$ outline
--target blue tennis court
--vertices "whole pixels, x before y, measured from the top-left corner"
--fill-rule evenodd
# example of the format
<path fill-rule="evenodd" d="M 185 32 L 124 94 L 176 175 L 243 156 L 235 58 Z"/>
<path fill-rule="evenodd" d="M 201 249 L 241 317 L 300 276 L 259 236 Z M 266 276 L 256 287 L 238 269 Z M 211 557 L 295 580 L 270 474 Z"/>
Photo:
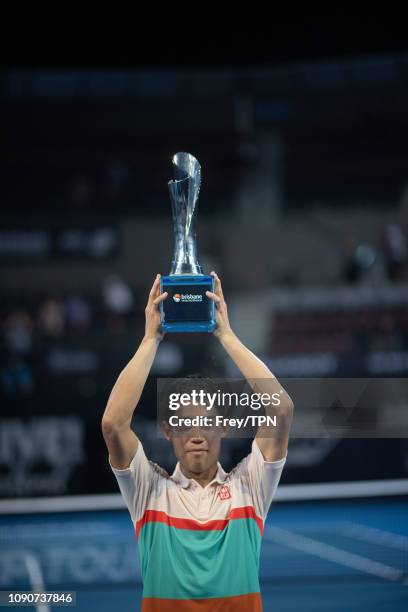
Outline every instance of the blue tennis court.
<path fill-rule="evenodd" d="M 401 497 L 278 502 L 272 504 L 264 534 L 260 574 L 265 611 L 293 612 L 344 611 L 399 612 L 408 608 L 408 508 L 406 495 Z M 140 610 L 141 586 L 136 542 L 130 519 L 126 510 L 100 510 L 102 511 L 4 515 L 0 519 L 0 586 L 2 590 L 30 589 L 40 582 L 45 589 L 77 591 L 77 612 Z M 48 612 L 52 607 L 25 608 Z"/>

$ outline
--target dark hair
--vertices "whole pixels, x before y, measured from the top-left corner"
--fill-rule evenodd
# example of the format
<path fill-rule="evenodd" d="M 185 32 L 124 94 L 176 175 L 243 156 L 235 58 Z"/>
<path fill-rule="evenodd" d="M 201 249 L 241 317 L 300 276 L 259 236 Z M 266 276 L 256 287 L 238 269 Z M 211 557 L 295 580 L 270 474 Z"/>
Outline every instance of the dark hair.
<path fill-rule="evenodd" d="M 187 376 L 187 377 L 175 379 L 169 379 L 170 382 L 162 384 L 159 395 L 159 405 L 161 420 L 168 421 L 170 416 L 175 413 L 169 407 L 169 398 L 171 394 L 176 393 L 180 394 L 185 393 L 190 393 L 195 390 L 203 390 L 209 393 L 217 393 L 219 387 L 215 381 L 208 377 L 203 377 L 200 373 L 195 373 Z"/>

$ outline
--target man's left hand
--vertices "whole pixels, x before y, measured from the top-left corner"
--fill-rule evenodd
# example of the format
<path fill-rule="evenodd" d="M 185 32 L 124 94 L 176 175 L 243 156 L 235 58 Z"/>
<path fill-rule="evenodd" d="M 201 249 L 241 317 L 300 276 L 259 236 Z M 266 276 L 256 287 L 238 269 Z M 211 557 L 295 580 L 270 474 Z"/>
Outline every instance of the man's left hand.
<path fill-rule="evenodd" d="M 213 333 L 217 338 L 229 334 L 233 334 L 228 318 L 227 305 L 224 298 L 220 279 L 216 273 L 212 270 L 211 274 L 214 278 L 215 283 L 214 292 L 206 291 L 206 295 L 215 302 L 216 312 L 216 318 L 217 326 Z"/>

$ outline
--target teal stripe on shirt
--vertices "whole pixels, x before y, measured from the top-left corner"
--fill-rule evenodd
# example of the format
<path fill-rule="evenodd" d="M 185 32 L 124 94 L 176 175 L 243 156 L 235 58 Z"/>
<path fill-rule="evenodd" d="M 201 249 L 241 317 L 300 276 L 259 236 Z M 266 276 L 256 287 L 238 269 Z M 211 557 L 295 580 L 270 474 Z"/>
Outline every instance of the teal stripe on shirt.
<path fill-rule="evenodd" d="M 232 596 L 256 592 L 260 591 L 259 580 L 259 564 L 261 541 L 259 528 L 253 519 L 242 518 L 233 520 L 222 530 L 197 530 L 181 529 L 159 522 L 151 522 L 144 524 L 140 532 L 138 542 L 144 588 L 142 596 L 183 599 Z"/>

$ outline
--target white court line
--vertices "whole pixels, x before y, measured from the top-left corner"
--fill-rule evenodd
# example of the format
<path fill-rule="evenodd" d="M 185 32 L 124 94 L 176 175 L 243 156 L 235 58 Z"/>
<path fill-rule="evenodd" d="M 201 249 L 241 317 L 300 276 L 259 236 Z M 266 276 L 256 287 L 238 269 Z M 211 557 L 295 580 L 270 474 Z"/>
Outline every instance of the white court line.
<path fill-rule="evenodd" d="M 398 569 L 370 559 L 302 535 L 296 534 L 286 530 L 274 526 L 268 532 L 264 534 L 264 539 L 282 545 L 293 548 L 314 556 L 372 575 L 391 581 L 402 581 L 404 577 L 404 573 Z"/>
<path fill-rule="evenodd" d="M 278 488 L 273 502 L 297 501 L 319 499 L 341 499 L 384 496 L 403 495 L 408 495 L 408 479 L 386 479 L 388 480 L 353 481 L 349 481 L 330 483 L 281 485 Z"/>
<path fill-rule="evenodd" d="M 96 510 L 106 510 L 125 509 L 126 505 L 120 492 L 115 494 L 58 496 L 54 497 L 32 498 L 12 499 L 0 500 L 0 514 L 33 514 L 38 513 L 61 512 L 89 511 Z"/>
<path fill-rule="evenodd" d="M 40 565 L 36 557 L 29 553 L 24 553 L 24 560 L 29 577 L 30 581 L 31 590 L 45 592 L 45 585 Z M 51 612 L 51 608 L 47 605 L 41 604 L 33 604 L 36 608 L 37 612 Z"/>
<path fill-rule="evenodd" d="M 274 503 L 279 502 L 321 499 L 342 499 L 367 497 L 408 495 L 408 479 L 391 479 L 387 480 L 361 481 L 331 483 L 280 485 L 274 498 Z M 80 495 L 35 498 L 9 499 L 0 500 L 0 514 L 16 514 L 58 512 L 68 512 L 92 510 L 104 510 L 125 509 L 126 505 L 120 493 L 108 494 Z"/>
<path fill-rule="evenodd" d="M 404 551 L 408 553 L 408 537 L 401 534 L 386 531 L 376 528 L 370 527 L 349 521 L 344 521 L 341 527 L 341 532 L 346 534 L 356 539 L 375 543 L 375 544 L 387 546 Z"/>
<path fill-rule="evenodd" d="M 310 530 L 318 534 L 335 533 L 368 542 L 401 550 L 408 553 L 408 536 L 391 532 L 350 521 L 339 520 L 337 521 L 328 521 L 323 523 L 320 521 L 303 521 L 295 522 L 293 521 L 280 523 L 294 530 L 299 530 L 301 531 Z M 0 540 L 1 538 L 1 528 L 0 530 Z M 20 531 L 22 526 L 19 526 Z M 11 528 L 8 528 L 9 533 Z"/>

